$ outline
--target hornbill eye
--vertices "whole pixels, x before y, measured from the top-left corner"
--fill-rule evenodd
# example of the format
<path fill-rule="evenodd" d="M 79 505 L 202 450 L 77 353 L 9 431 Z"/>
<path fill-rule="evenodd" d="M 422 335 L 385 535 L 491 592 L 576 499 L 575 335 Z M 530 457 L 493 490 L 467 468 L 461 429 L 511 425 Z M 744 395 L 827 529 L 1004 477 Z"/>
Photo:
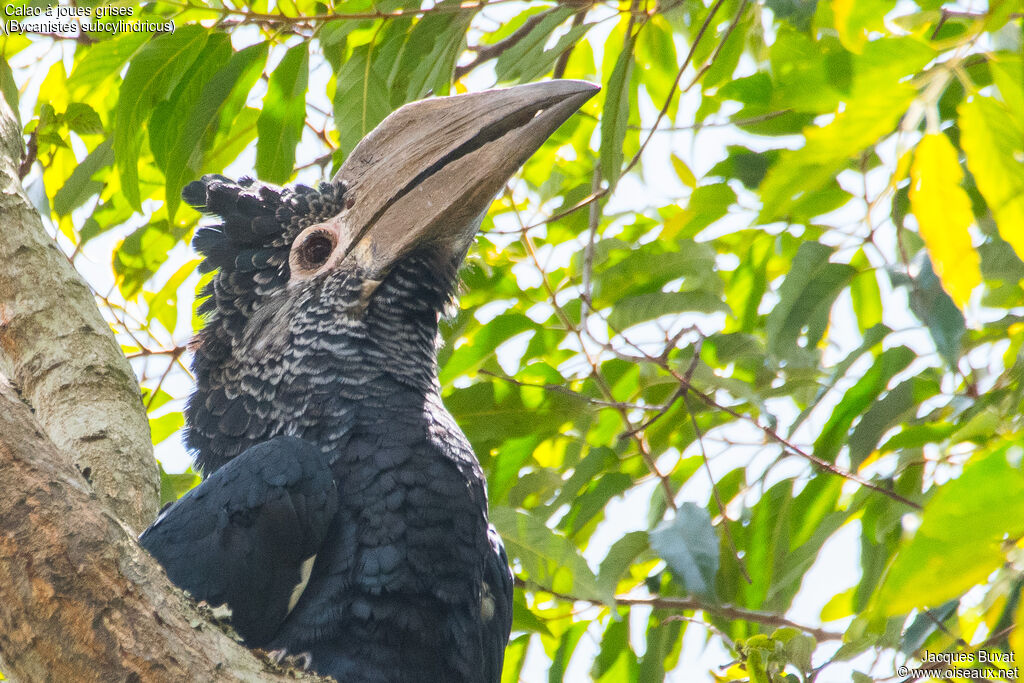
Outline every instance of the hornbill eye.
<path fill-rule="evenodd" d="M 335 236 L 327 230 L 315 230 L 302 237 L 300 244 L 295 248 L 295 264 L 303 270 L 313 271 L 321 267 L 328 260 L 334 249 L 336 242 Z"/>

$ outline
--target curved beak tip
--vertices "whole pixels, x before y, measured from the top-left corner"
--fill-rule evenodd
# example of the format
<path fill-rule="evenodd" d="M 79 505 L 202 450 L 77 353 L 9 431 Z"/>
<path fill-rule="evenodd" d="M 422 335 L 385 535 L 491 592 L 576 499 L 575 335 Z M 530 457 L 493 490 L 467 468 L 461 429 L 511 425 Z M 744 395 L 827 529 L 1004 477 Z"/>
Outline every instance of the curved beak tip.
<path fill-rule="evenodd" d="M 355 197 L 354 207 L 345 218 L 349 233 L 344 250 L 372 254 L 371 272 L 383 272 L 417 244 L 429 239 L 443 239 L 457 245 L 468 243 L 480 216 L 510 177 L 565 121 L 601 89 L 587 81 L 559 79 L 506 88 L 423 100 L 405 105 L 388 116 L 355 147 L 333 180 L 346 182 Z"/>

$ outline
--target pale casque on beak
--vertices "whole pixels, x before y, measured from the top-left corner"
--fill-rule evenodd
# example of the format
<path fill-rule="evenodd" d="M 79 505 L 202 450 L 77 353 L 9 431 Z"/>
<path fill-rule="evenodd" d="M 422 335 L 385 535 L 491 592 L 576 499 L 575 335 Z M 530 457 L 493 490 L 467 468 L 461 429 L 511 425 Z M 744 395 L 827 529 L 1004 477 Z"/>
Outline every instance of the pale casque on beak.
<path fill-rule="evenodd" d="M 552 133 L 600 89 L 585 81 L 554 80 L 509 88 L 423 100 L 407 104 L 388 116 L 356 146 L 332 180 L 346 183 L 346 209 L 336 217 L 305 229 L 296 239 L 291 254 L 293 280 L 310 278 L 328 269 L 358 267 L 367 281 L 381 280 L 396 262 L 418 245 L 433 240 L 450 247 L 453 257 L 461 257 L 479 226 L 479 220 L 503 185 Z M 331 249 L 331 256 L 316 270 L 296 268 L 304 248 Z"/>

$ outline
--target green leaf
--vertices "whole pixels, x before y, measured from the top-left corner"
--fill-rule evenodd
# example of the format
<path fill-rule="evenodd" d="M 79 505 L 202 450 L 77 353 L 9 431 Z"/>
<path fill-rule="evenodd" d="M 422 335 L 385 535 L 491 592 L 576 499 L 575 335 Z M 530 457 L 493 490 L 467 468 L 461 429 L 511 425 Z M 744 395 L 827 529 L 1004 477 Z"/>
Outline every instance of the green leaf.
<path fill-rule="evenodd" d="M 529 512 L 495 505 L 490 512 L 490 521 L 498 530 L 511 557 L 518 559 L 531 580 L 542 588 L 584 599 L 611 604 L 613 596 L 599 585 L 595 576 L 572 542 L 548 527 L 539 519 Z"/>
<path fill-rule="evenodd" d="M 807 31 L 810 27 L 817 3 L 813 1 L 801 0 L 766 0 L 766 6 L 771 9 L 776 19 L 785 20 L 800 31 Z"/>
<path fill-rule="evenodd" d="M 147 297 L 149 306 L 147 314 L 147 322 L 157 319 L 169 333 L 174 334 L 177 326 L 178 311 L 177 311 L 178 291 L 187 277 L 191 275 L 200 263 L 200 259 L 193 259 L 182 265 L 166 282 L 159 291 Z"/>
<path fill-rule="evenodd" d="M 626 660 L 631 660 L 635 665 L 635 657 L 629 644 L 628 619 L 611 619 L 601 638 L 600 650 L 593 663 L 590 673 L 591 680 L 598 681 L 606 681 L 631 680 L 633 677 L 624 677 L 619 669 Z"/>
<path fill-rule="evenodd" d="M 101 91 L 100 86 L 106 80 L 116 78 L 124 65 L 149 39 L 149 35 L 142 32 L 126 32 L 118 34 L 111 38 L 91 45 L 76 62 L 67 83 L 68 94 L 73 100 L 78 101 L 91 94 Z"/>
<path fill-rule="evenodd" d="M 544 46 L 553 32 L 570 17 L 576 12 L 568 7 L 561 7 L 548 10 L 540 21 L 530 30 L 528 34 L 500 54 L 495 64 L 495 72 L 499 81 L 507 81 L 520 80 L 523 73 L 523 66 L 528 64 L 539 56 L 545 54 Z"/>
<path fill-rule="evenodd" d="M 1016 113 L 1018 117 L 1024 112 L 1024 59 L 1019 56 L 1002 56 L 989 62 L 994 82 L 998 89 L 1000 98 L 1005 104 L 1008 111 L 1012 113 Z"/>
<path fill-rule="evenodd" d="M 520 313 L 511 312 L 497 316 L 485 325 L 475 326 L 462 343 L 451 354 L 440 373 L 440 380 L 443 385 L 449 384 L 457 377 L 474 372 L 487 361 L 496 357 L 498 347 L 507 340 L 525 331 L 536 329 L 537 325 L 526 316 Z"/>
<path fill-rule="evenodd" d="M 151 417 L 149 420 L 153 445 L 158 444 L 165 440 L 184 426 L 184 418 L 181 411 L 176 411 L 157 417 Z"/>
<path fill-rule="evenodd" d="M 864 254 L 863 250 L 859 250 L 850 264 L 858 268 L 860 272 L 852 279 L 850 289 L 854 312 L 857 318 L 858 326 L 862 333 L 882 323 L 883 315 L 881 292 L 878 282 L 878 275 Z"/>
<path fill-rule="evenodd" d="M 124 239 L 115 253 L 113 267 L 118 286 L 125 299 L 130 299 L 140 292 L 144 283 L 153 275 L 166 260 L 169 251 L 185 235 L 185 229 L 171 227 L 167 221 L 157 221 L 137 229 Z"/>
<path fill-rule="evenodd" d="M 665 252 L 654 246 L 648 249 L 637 249 L 618 262 L 595 274 L 593 297 L 595 305 L 601 307 L 612 305 L 626 297 L 658 291 L 668 282 L 681 278 L 683 282 L 682 288 L 685 292 L 703 290 L 716 293 L 721 290 L 721 281 L 714 270 L 715 262 L 714 252 L 708 245 L 682 239 L 678 251 Z"/>
<path fill-rule="evenodd" d="M 889 89 L 881 88 L 848 103 L 847 108 L 827 126 L 805 130 L 806 143 L 801 149 L 782 152 L 777 163 L 770 169 L 760 187 L 763 206 L 758 220 L 762 223 L 769 223 L 783 218 L 795 210 L 800 201 L 813 196 L 815 192 L 830 182 L 849 160 L 893 131 L 906 108 L 917 94 L 917 90 L 908 84 L 896 84 Z"/>
<path fill-rule="evenodd" d="M 894 376 L 903 370 L 917 357 L 909 347 L 899 346 L 887 350 L 880 354 L 872 365 L 845 394 L 833 411 L 814 444 L 814 452 L 817 457 L 830 462 L 834 460 L 846 439 L 846 434 L 856 417 L 864 412 L 873 401 L 886 389 L 889 382 Z M 864 442 L 858 442 L 862 447 Z"/>
<path fill-rule="evenodd" d="M 740 582 L 739 589 L 741 603 L 751 608 L 780 607 L 779 603 L 771 593 L 773 582 L 791 548 L 790 539 L 791 514 L 794 501 L 792 480 L 784 480 L 769 488 L 754 505 L 750 515 L 750 521 L 743 546 L 746 552 L 744 561 L 751 578 L 751 583 Z M 784 610 L 788 605 L 780 605 Z"/>
<path fill-rule="evenodd" d="M 203 88 L 212 76 L 232 54 L 231 42 L 229 37 L 221 32 L 210 35 L 199 54 L 173 90 L 166 98 L 157 103 L 148 121 L 149 148 L 158 167 L 166 172 L 167 166 L 167 158 L 186 125 L 187 120 L 183 113 L 190 111 L 200 97 Z"/>
<path fill-rule="evenodd" d="M 828 262 L 833 249 L 816 242 L 802 242 L 778 293 L 780 301 L 769 313 L 765 327 L 769 352 L 781 358 L 796 358 L 800 349 L 810 350 L 815 348 L 825 331 L 832 305 L 838 295 L 856 273 L 855 269 L 848 265 Z M 806 333 L 805 344 L 797 345 L 801 333 Z"/>
<path fill-rule="evenodd" d="M 572 624 L 562 635 L 558 646 L 551 659 L 551 665 L 548 672 L 548 683 L 562 683 L 567 668 L 572 655 L 589 624 L 581 621 Z"/>
<path fill-rule="evenodd" d="M 756 152 L 745 147 L 731 145 L 726 148 L 728 153 L 728 157 L 711 168 L 709 175 L 725 179 L 736 178 L 748 189 L 756 189 L 763 179 L 768 170 L 778 160 L 779 150 Z"/>
<path fill-rule="evenodd" d="M 804 130 L 806 142 L 800 149 L 784 151 L 768 173 L 761 185 L 762 210 L 758 220 L 767 223 L 784 218 L 799 210 L 800 203 L 814 197 L 816 192 L 830 183 L 849 161 L 893 132 L 900 118 L 917 95 L 917 88 L 898 79 L 904 75 L 912 73 L 933 58 L 935 52 L 915 38 L 879 40 L 870 43 L 854 63 L 854 83 L 851 95 L 829 125 Z M 798 87 L 802 89 L 806 85 L 799 82 Z"/>
<path fill-rule="evenodd" d="M 769 52 L 773 78 L 772 103 L 779 109 L 788 109 L 816 114 L 828 112 L 835 109 L 842 95 L 836 86 L 835 79 L 836 63 L 826 51 L 827 43 L 814 41 L 808 36 L 783 25 Z"/>
<path fill-rule="evenodd" d="M 911 311 L 926 325 L 939 353 L 950 367 L 956 367 L 960 356 L 963 337 L 966 331 L 965 318 L 953 301 L 943 288 L 928 259 L 923 257 L 918 275 L 905 283 L 911 291 L 909 298 Z M 900 285 L 904 282 L 896 280 Z"/>
<path fill-rule="evenodd" d="M 851 464 L 854 470 L 858 469 L 865 459 L 874 451 L 885 432 L 894 427 L 907 417 L 912 415 L 923 402 L 940 391 L 940 385 L 933 380 L 915 377 L 897 385 L 882 398 L 874 403 L 864 414 L 849 438 L 849 445 Z"/>
<path fill-rule="evenodd" d="M 19 92 L 10 67 L 6 58 L 0 59 L 0 94 L 6 101 L 15 116 L 19 130 L 22 126 L 19 108 Z"/>
<path fill-rule="evenodd" d="M 609 472 L 589 484 L 572 502 L 569 511 L 558 523 L 558 529 L 563 531 L 573 540 L 582 545 L 592 532 L 595 524 L 602 518 L 602 514 L 610 500 L 628 491 L 634 483 L 631 475 L 621 472 Z"/>
<path fill-rule="evenodd" d="M 640 554 L 650 549 L 650 541 L 648 533 L 644 531 L 627 532 L 613 544 L 606 554 L 599 568 L 597 581 L 602 590 L 606 593 L 615 593 L 619 581 L 623 575 Z"/>
<path fill-rule="evenodd" d="M 219 126 L 218 132 L 212 144 L 205 154 L 200 174 L 222 170 L 235 160 L 244 149 L 255 139 L 257 132 L 256 124 L 260 111 L 254 108 L 246 107 L 233 118 L 227 128 Z M 224 111 L 230 105 L 226 103 L 222 109 L 221 121 L 225 121 Z"/>
<path fill-rule="evenodd" d="M 903 654 L 909 657 L 915 656 L 924 645 L 929 636 L 936 632 L 945 631 L 944 623 L 956 614 L 960 603 L 960 599 L 954 599 L 932 610 L 925 610 L 917 615 L 911 625 L 905 629 L 900 649 Z"/>
<path fill-rule="evenodd" d="M 572 49 L 594 24 L 584 24 L 572 26 L 561 36 L 551 48 L 544 50 L 538 50 L 528 53 L 514 68 L 515 77 L 522 83 L 532 82 L 551 71 L 558 60 L 566 51 Z"/>
<path fill-rule="evenodd" d="M 305 97 L 308 80 L 308 51 L 306 43 L 302 42 L 290 48 L 270 76 L 261 114 L 257 122 L 258 135 L 256 161 L 256 171 L 260 178 L 269 182 L 283 184 L 291 177 L 295 161 L 295 152 L 301 136 L 306 114 Z"/>
<path fill-rule="evenodd" d="M 704 71 L 700 81 L 703 89 L 707 91 L 729 81 L 735 72 L 751 34 L 752 18 L 757 15 L 748 4 L 745 11 L 737 17 L 735 27 L 718 46 L 712 56 L 713 60 Z"/>
<path fill-rule="evenodd" d="M 441 11 L 424 16 L 412 28 L 402 46 L 400 58 L 395 62 L 391 75 L 391 106 L 395 107 L 424 97 L 431 92 L 435 95 L 448 95 L 450 82 L 453 75 L 456 61 L 464 46 L 466 33 L 472 17 L 471 13 Z M 437 4 L 438 8 L 458 5 L 452 0 L 446 0 Z"/>
<path fill-rule="evenodd" d="M 531 635 L 530 633 L 525 633 L 510 640 L 505 650 L 501 683 L 518 683 L 521 679 L 521 674 L 525 661 Z"/>
<path fill-rule="evenodd" d="M 754 332 L 758 325 L 760 317 L 760 305 L 767 288 L 767 266 L 774 247 L 774 241 L 769 235 L 749 230 L 745 235 L 744 246 L 745 257 L 741 260 L 728 282 L 726 289 L 726 301 L 736 317 L 736 328 L 727 323 L 727 330 L 737 329 L 748 334 Z"/>
<path fill-rule="evenodd" d="M 97 172 L 102 169 L 111 166 L 114 162 L 114 157 L 111 140 L 107 139 L 101 143 L 77 166 L 64 184 L 55 194 L 53 200 L 53 210 L 60 215 L 68 215 L 75 209 L 84 204 L 87 199 L 101 191 L 103 187 L 103 183 L 93 179 Z"/>
<path fill-rule="evenodd" d="M 160 505 L 162 506 L 177 500 L 183 495 L 196 486 L 201 482 L 200 477 L 190 469 L 178 474 L 166 473 L 160 465 Z"/>
<path fill-rule="evenodd" d="M 1024 473 L 1007 462 L 1008 445 L 1003 445 L 992 453 L 978 457 L 967 464 L 960 477 L 942 486 L 927 503 L 921 517 L 921 524 L 912 539 L 900 548 L 873 602 L 875 610 L 885 615 L 902 615 L 915 608 L 936 607 L 960 595 L 975 585 L 984 582 L 988 575 L 1002 565 L 1005 559 L 1001 545 L 1008 539 L 1018 539 L 1024 532 Z"/>
<path fill-rule="evenodd" d="M 121 86 L 115 111 L 114 144 L 115 158 L 120 171 L 122 190 L 129 202 L 136 210 L 141 211 L 138 168 L 143 124 L 158 102 L 170 94 L 200 52 L 207 39 L 207 30 L 198 24 L 179 27 L 174 33 L 162 34 L 148 42 L 133 58 Z"/>
<path fill-rule="evenodd" d="M 1002 239 L 1011 244 L 1018 257 L 1024 259 L 1024 231 L 1020 230 L 1024 222 L 1024 166 L 1019 162 L 1024 153 L 1024 128 L 1016 123 L 1002 104 L 992 98 L 977 96 L 958 107 L 960 118 L 961 144 L 966 154 L 968 167 L 994 216 Z"/>
<path fill-rule="evenodd" d="M 203 88 L 201 95 L 188 115 L 180 136 L 170 149 L 165 177 L 168 215 L 172 220 L 178 206 L 181 191 L 188 181 L 198 176 L 201 168 L 201 148 L 204 140 L 210 140 L 213 136 L 215 124 L 219 121 L 218 112 L 237 93 L 247 94 L 261 74 L 267 55 L 267 43 L 258 43 L 233 54 L 224 66 L 212 76 Z"/>
<path fill-rule="evenodd" d="M 615 186 L 621 173 L 623 161 L 623 149 L 629 118 L 630 87 L 634 62 L 633 51 L 636 34 L 627 37 L 607 82 L 604 86 L 605 102 L 600 122 L 601 138 L 600 152 L 602 176 L 611 187 Z M 619 35 L 614 31 L 610 40 Z"/>
<path fill-rule="evenodd" d="M 726 215 L 729 207 L 737 201 L 736 193 L 725 183 L 715 183 L 698 186 L 690 195 L 685 207 L 666 221 L 663 236 L 669 239 L 692 238 L 702 230 Z"/>
<path fill-rule="evenodd" d="M 622 331 L 634 325 L 667 315 L 688 312 L 710 313 L 719 312 L 731 312 L 719 295 L 704 291 L 685 291 L 683 292 L 656 292 L 625 298 L 616 304 L 608 317 L 608 322 L 616 331 Z"/>
<path fill-rule="evenodd" d="M 68 106 L 64 114 L 64 122 L 70 130 L 82 135 L 89 135 L 102 134 L 104 131 L 102 123 L 98 114 L 92 107 L 86 104 L 78 102 L 71 102 Z"/>
<path fill-rule="evenodd" d="M 646 635 L 647 648 L 640 660 L 635 675 L 617 679 L 641 681 L 653 683 L 660 683 L 665 680 L 666 674 L 674 668 L 682 632 L 682 622 L 678 620 L 664 619 L 662 615 L 655 612 L 648 620 L 648 629 Z"/>
<path fill-rule="evenodd" d="M 674 576 L 678 577 L 689 593 L 715 602 L 715 581 L 719 564 L 719 541 L 707 511 L 689 502 L 680 505 L 673 519 L 662 523 L 650 533 L 651 548 L 667 563 Z"/>
<path fill-rule="evenodd" d="M 666 113 L 669 120 L 675 120 L 678 111 L 679 89 L 674 87 L 678 66 L 672 28 L 663 15 L 652 14 L 637 36 L 636 49 L 636 67 L 641 70 L 640 78 L 651 99 L 656 107 L 661 108 L 672 95 Z"/>
<path fill-rule="evenodd" d="M 835 20 L 835 27 L 844 46 L 851 51 L 859 53 L 867 42 L 870 32 L 884 30 L 884 16 L 895 6 L 895 0 L 836 0 L 833 4 L 833 12 Z"/>
<path fill-rule="evenodd" d="M 336 89 L 334 99 L 334 117 L 339 136 L 339 150 L 347 156 L 364 135 L 374 128 L 391 110 L 385 90 L 378 86 L 384 79 L 374 61 L 373 44 L 358 46 L 338 72 Z"/>
<path fill-rule="evenodd" d="M 674 154 L 670 154 L 670 159 L 677 176 L 684 185 L 694 190 L 697 186 L 697 180 L 693 173 L 685 162 Z"/>

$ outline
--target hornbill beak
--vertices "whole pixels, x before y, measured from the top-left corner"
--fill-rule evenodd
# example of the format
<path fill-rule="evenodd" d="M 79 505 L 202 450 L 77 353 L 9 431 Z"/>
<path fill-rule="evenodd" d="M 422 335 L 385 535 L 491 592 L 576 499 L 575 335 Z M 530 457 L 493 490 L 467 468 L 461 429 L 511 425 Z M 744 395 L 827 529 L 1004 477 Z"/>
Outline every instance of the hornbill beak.
<path fill-rule="evenodd" d="M 332 180 L 346 183 L 346 210 L 333 219 L 306 229 L 296 240 L 292 254 L 301 253 L 302 241 L 311 235 L 329 236 L 332 255 L 322 267 L 306 273 L 309 277 L 330 268 L 358 266 L 367 281 L 380 281 L 396 262 L 417 246 L 433 241 L 447 249 L 453 258 L 462 258 L 493 198 L 516 171 L 564 121 L 599 90 L 599 86 L 576 80 L 555 80 L 498 90 L 436 98 L 409 103 L 391 114 L 356 146 Z"/>

